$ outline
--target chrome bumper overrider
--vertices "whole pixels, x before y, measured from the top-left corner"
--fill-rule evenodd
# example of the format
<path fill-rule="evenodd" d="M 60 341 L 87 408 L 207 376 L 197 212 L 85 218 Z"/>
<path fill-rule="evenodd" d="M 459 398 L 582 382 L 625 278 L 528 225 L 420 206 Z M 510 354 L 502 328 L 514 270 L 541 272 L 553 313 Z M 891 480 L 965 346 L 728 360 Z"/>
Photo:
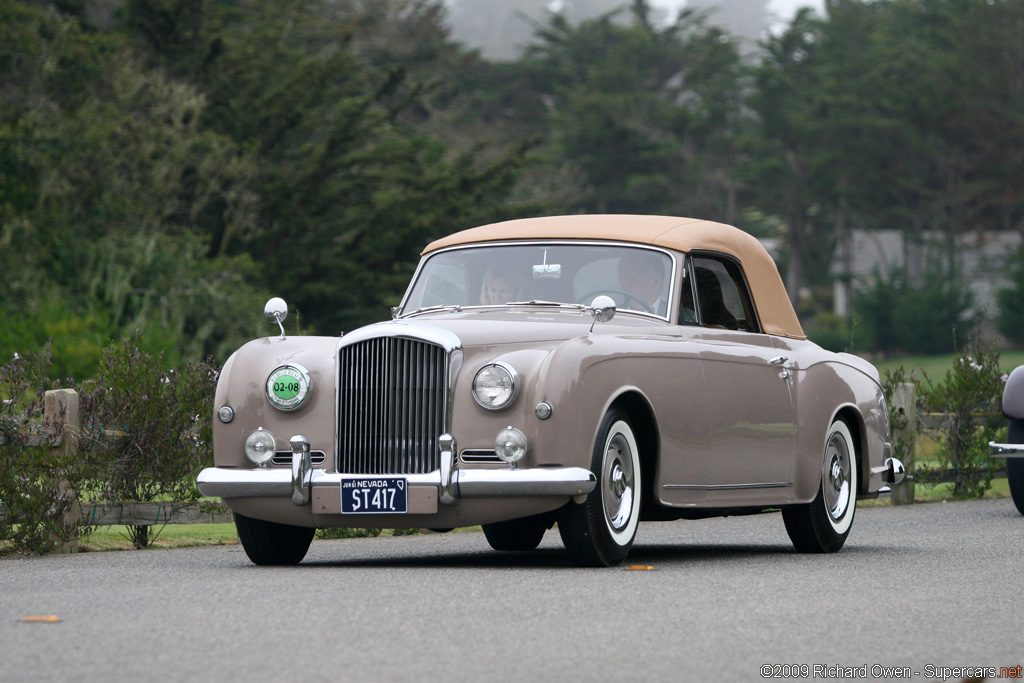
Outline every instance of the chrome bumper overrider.
<path fill-rule="evenodd" d="M 596 476 L 586 468 L 570 467 L 458 470 L 455 458 L 456 449 L 454 439 L 445 434 L 440 440 L 442 456 L 440 469 L 425 474 L 403 474 L 409 487 L 430 486 L 438 489 L 440 503 L 451 505 L 461 498 L 560 496 L 582 496 L 591 492 L 596 486 Z M 300 434 L 290 440 L 293 454 L 292 469 L 245 469 L 212 467 L 202 470 L 197 479 L 198 488 L 204 496 L 227 498 L 272 497 L 290 497 L 297 506 L 310 502 L 312 489 L 323 487 L 340 489 L 342 479 L 358 475 L 332 473 L 311 467 L 308 439 Z"/>
<path fill-rule="evenodd" d="M 905 474 L 905 467 L 899 459 L 891 457 L 885 459 L 886 472 L 884 478 L 886 483 L 895 485 L 903 481 Z"/>

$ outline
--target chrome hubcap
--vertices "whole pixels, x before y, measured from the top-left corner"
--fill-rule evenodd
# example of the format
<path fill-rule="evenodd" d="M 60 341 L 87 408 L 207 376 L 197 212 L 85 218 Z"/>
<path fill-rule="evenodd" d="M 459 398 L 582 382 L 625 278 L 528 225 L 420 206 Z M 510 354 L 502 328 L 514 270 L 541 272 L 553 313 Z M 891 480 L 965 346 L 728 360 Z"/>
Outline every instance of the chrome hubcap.
<path fill-rule="evenodd" d="M 823 491 L 826 508 L 831 518 L 837 521 L 844 517 L 848 510 L 852 499 L 851 483 L 851 461 L 848 444 L 840 434 L 834 434 L 829 442 L 826 454 L 823 482 Z"/>
<path fill-rule="evenodd" d="M 611 438 L 604 460 L 603 495 L 605 516 L 611 528 L 617 532 L 625 529 L 630 520 L 635 480 L 632 463 L 632 456 L 629 445 L 619 433 Z"/>

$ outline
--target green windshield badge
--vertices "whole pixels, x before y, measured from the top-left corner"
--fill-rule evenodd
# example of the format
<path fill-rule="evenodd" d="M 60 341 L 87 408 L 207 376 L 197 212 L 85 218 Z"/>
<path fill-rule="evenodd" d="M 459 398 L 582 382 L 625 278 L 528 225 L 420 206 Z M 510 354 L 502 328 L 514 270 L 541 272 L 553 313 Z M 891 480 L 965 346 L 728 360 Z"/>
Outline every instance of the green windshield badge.
<path fill-rule="evenodd" d="M 311 393 L 311 380 L 307 371 L 301 366 L 294 364 L 277 367 L 267 378 L 266 391 L 268 399 L 274 407 L 284 411 L 291 411 L 299 409 L 306 401 Z"/>

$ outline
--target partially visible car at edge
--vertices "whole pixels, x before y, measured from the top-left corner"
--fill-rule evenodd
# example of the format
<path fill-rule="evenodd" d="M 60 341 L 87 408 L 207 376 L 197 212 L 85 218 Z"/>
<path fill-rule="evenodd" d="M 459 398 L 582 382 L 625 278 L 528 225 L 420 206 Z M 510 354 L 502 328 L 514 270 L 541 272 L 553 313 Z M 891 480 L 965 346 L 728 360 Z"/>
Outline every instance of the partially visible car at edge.
<path fill-rule="evenodd" d="M 1008 484 L 1014 504 L 1020 513 L 1024 515 L 1024 366 L 1019 366 L 1011 372 L 1004 387 L 1002 398 L 1002 410 L 1008 421 L 1007 443 L 990 442 L 990 455 L 994 457 L 1006 459 Z"/>
<path fill-rule="evenodd" d="M 837 552 L 849 535 L 858 499 L 875 498 L 903 477 L 903 466 L 890 455 L 889 418 L 878 371 L 855 355 L 828 352 L 806 339 L 772 259 L 756 239 L 732 226 L 694 219 L 657 216 L 597 215 L 514 220 L 463 231 L 430 243 L 393 318 L 334 338 L 278 335 L 246 343 L 224 365 L 215 396 L 214 463 L 197 477 L 202 494 L 219 497 L 233 510 L 242 546 L 256 564 L 294 564 L 304 558 L 317 527 L 449 529 L 479 524 L 495 550 L 532 551 L 555 523 L 572 562 L 585 566 L 616 566 L 629 554 L 640 521 L 691 519 L 779 510 L 793 545 L 801 552 Z M 288 312 L 283 300 L 273 299 L 265 312 L 280 325 Z"/>

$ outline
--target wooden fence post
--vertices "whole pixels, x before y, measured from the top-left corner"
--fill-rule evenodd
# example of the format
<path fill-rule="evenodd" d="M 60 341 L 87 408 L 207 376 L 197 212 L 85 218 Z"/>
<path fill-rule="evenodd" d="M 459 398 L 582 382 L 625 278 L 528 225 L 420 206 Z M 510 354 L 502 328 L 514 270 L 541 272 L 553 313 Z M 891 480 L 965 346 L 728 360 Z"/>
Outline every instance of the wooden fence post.
<path fill-rule="evenodd" d="M 45 391 L 44 399 L 44 423 L 48 433 L 60 435 L 60 441 L 53 448 L 60 449 L 62 458 L 69 458 L 77 456 L 80 431 L 79 397 L 76 391 L 67 389 Z M 69 538 L 59 538 L 54 536 L 55 551 L 63 554 L 78 553 L 78 529 L 81 519 L 81 511 L 76 492 L 69 481 L 62 481 L 59 486 L 61 498 L 65 497 L 73 501 L 63 519 L 63 528 L 73 530 L 73 535 Z"/>
<path fill-rule="evenodd" d="M 904 425 L 893 433 L 893 456 L 901 459 L 906 471 L 906 476 L 903 482 L 893 487 L 892 502 L 898 505 L 913 504 L 915 495 L 915 483 L 912 478 L 915 471 L 915 457 L 917 434 L 916 388 L 913 383 L 898 383 L 894 389 L 894 403 L 893 410 L 904 417 Z"/>

